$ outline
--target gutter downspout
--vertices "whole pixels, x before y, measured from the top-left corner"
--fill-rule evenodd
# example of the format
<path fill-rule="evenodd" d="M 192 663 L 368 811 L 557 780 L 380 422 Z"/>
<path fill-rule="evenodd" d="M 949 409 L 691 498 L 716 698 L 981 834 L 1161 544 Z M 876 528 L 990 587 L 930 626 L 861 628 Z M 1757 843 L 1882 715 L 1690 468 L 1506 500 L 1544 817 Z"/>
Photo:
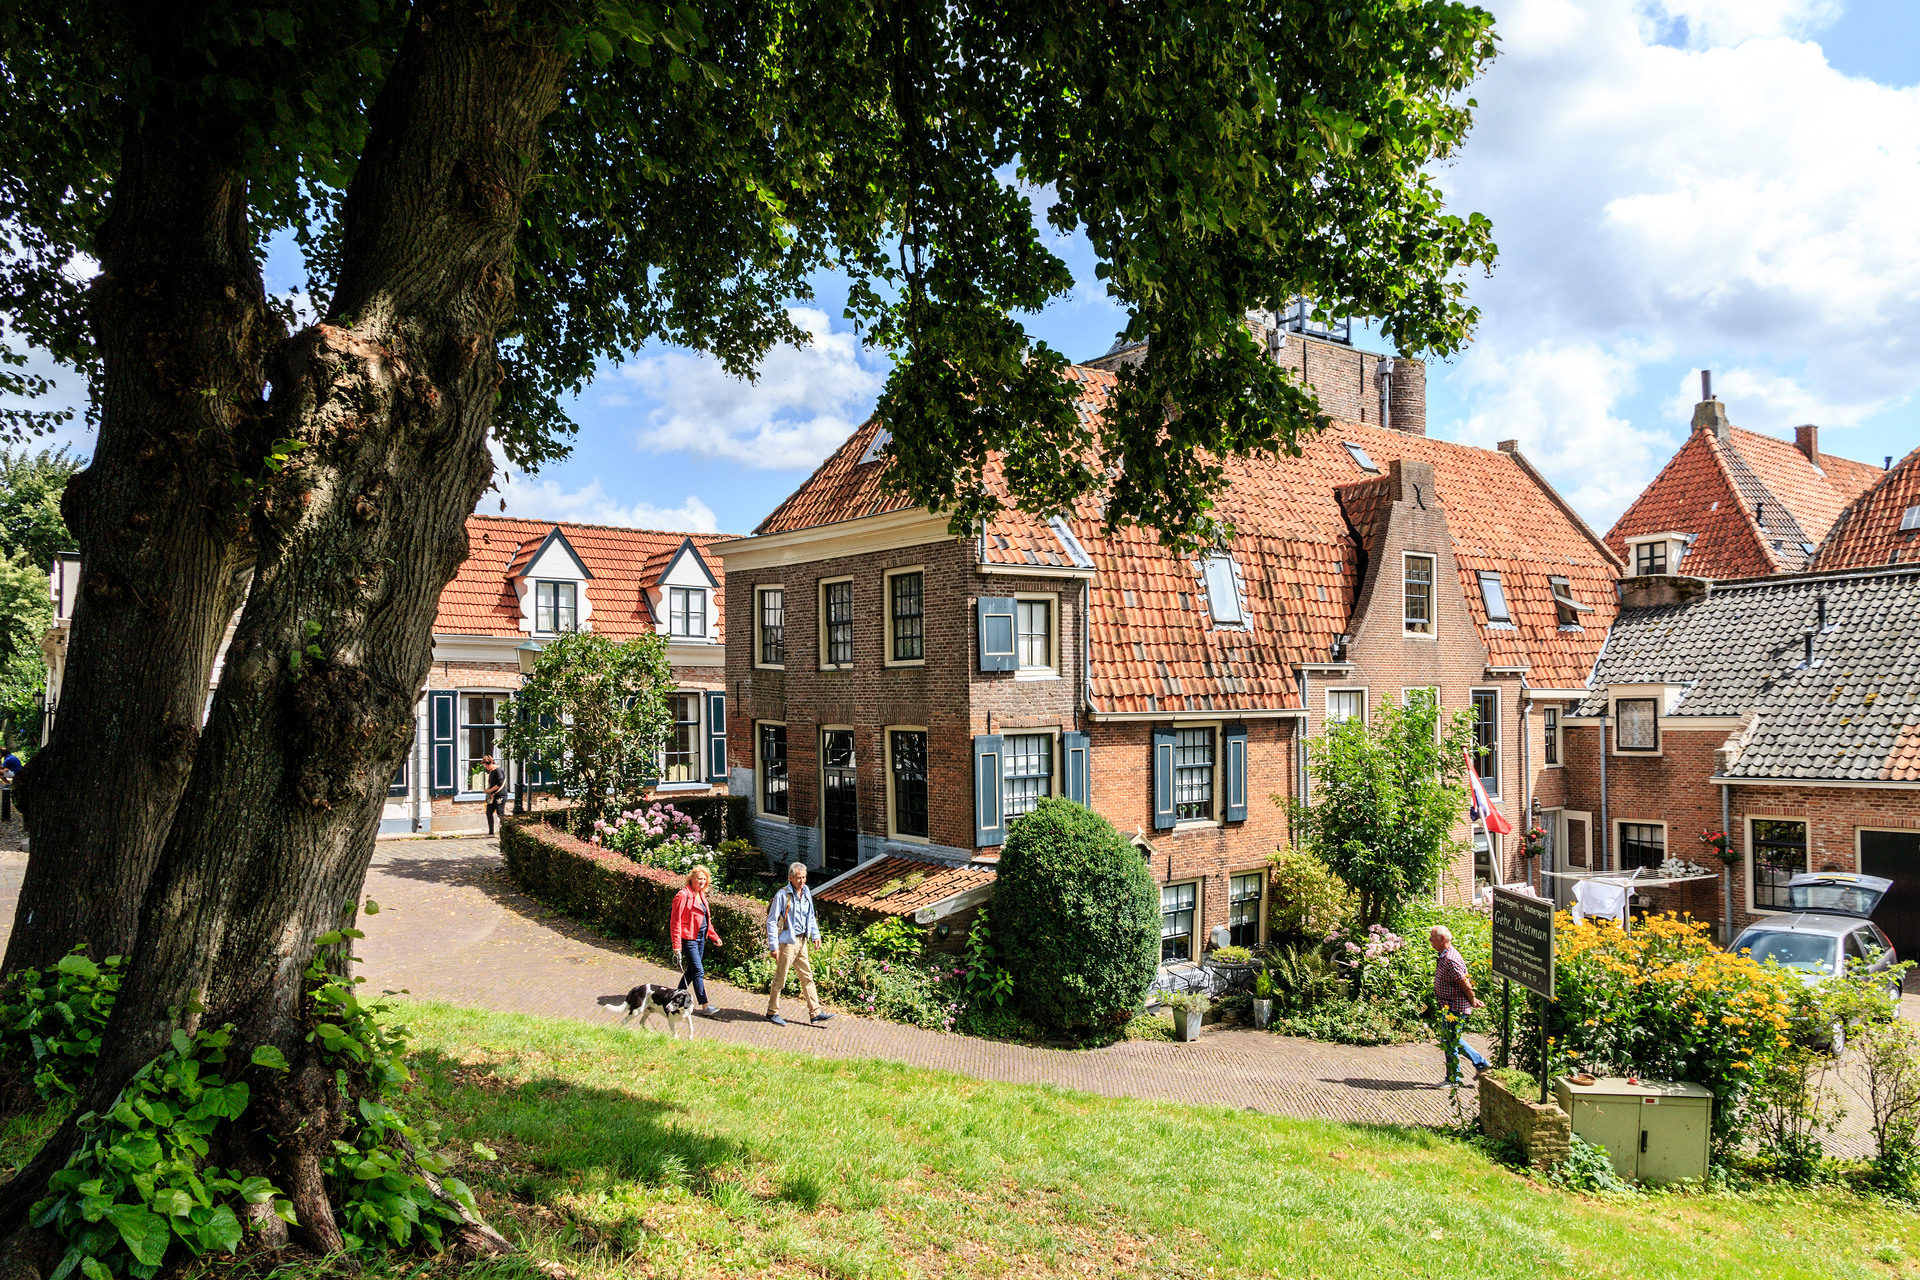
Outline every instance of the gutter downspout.
<path fill-rule="evenodd" d="M 1090 662 L 1090 580 L 1082 579 L 1082 594 L 1080 622 L 1082 633 L 1082 668 L 1080 708 L 1082 722 L 1076 726 L 1079 732 L 1086 733 L 1090 727 L 1091 685 Z M 1088 771 L 1088 799 L 1091 800 L 1091 767 Z"/>
<path fill-rule="evenodd" d="M 1724 896 L 1725 911 L 1723 947 L 1731 947 L 1733 940 L 1733 863 L 1723 860 Z M 1722 783 L 1720 787 L 1721 797 L 1722 831 L 1729 843 L 1729 852 L 1733 848 L 1730 823 L 1730 784 Z"/>
<path fill-rule="evenodd" d="M 417 834 L 422 830 L 421 803 L 421 791 L 426 780 L 422 772 L 422 736 L 419 732 L 420 711 L 416 710 L 415 729 L 412 746 L 413 766 L 410 772 L 410 782 L 411 830 Z M 416 708 L 424 708 L 424 692 Z"/>
<path fill-rule="evenodd" d="M 1607 856 L 1610 850 L 1609 834 L 1610 830 L 1607 760 L 1607 726 L 1609 717 L 1603 713 L 1599 728 L 1601 809 L 1601 826 L 1598 848 L 1598 870 L 1605 871 L 1612 869 L 1607 865 Z"/>
<path fill-rule="evenodd" d="M 1526 697 L 1527 689 L 1526 677 L 1521 675 L 1520 711 L 1522 782 L 1521 800 L 1522 836 L 1522 868 L 1524 877 L 1524 863 L 1527 859 L 1528 833 L 1533 829 L 1532 810 L 1532 778 L 1530 764 L 1530 700 Z M 1541 878 L 1536 867 L 1535 882 L 1537 886 Z"/>

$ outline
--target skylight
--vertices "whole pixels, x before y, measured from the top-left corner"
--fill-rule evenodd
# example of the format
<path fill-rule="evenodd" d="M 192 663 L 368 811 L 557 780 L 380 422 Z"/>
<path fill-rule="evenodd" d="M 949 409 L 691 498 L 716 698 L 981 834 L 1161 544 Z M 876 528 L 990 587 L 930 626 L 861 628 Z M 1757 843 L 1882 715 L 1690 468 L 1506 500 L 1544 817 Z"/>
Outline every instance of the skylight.
<path fill-rule="evenodd" d="M 1920 504 L 1905 509 L 1899 528 L 1903 532 L 1920 529 Z"/>
<path fill-rule="evenodd" d="M 1243 615 L 1233 561 L 1229 555 L 1212 555 L 1203 562 L 1204 579 L 1211 615 L 1215 624 L 1239 624 L 1243 622 Z"/>
<path fill-rule="evenodd" d="M 1356 463 L 1362 470 L 1372 474 L 1379 474 L 1379 468 L 1371 459 L 1362 446 L 1355 442 L 1343 442 L 1344 447 L 1350 454 Z"/>
<path fill-rule="evenodd" d="M 891 431 L 882 426 L 877 431 L 871 443 L 861 458 L 860 465 L 880 460 L 883 456 L 882 450 L 891 442 Z"/>
<path fill-rule="evenodd" d="M 1491 571 L 1480 571 L 1477 575 L 1489 622 L 1511 622 L 1510 614 L 1499 574 Z"/>

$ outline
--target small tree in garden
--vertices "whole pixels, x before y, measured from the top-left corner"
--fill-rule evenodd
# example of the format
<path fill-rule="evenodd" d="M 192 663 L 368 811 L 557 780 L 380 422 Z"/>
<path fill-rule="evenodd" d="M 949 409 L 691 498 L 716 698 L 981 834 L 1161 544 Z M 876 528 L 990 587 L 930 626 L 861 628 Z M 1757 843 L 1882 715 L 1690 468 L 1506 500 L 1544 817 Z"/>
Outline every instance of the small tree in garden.
<path fill-rule="evenodd" d="M 1432 889 L 1447 858 L 1463 846 L 1453 833 L 1466 807 L 1462 750 L 1470 739 L 1471 717 L 1466 711 L 1447 715 L 1431 695 L 1416 691 L 1405 706 L 1385 705 L 1372 723 L 1355 718 L 1337 722 L 1310 744 L 1310 802 L 1292 806 L 1299 843 L 1335 873 L 1358 898 L 1358 926 L 1392 922 L 1409 897 Z"/>
<path fill-rule="evenodd" d="M 563 634 L 546 646 L 516 701 L 512 719 L 501 740 L 507 754 L 531 768 L 537 763 L 552 778 L 558 794 L 575 802 L 586 825 L 619 811 L 621 800 L 657 774 L 659 756 L 672 722 L 667 696 L 673 685 L 664 636 L 648 634 L 620 642 L 588 631 Z"/>
<path fill-rule="evenodd" d="M 1122 1022 L 1141 1006 L 1159 961 L 1159 895 L 1143 859 L 1106 819 L 1071 801 L 1050 797 L 1012 824 L 1002 854 L 993 906 L 993 938 L 999 961 L 1016 976 L 1013 994 L 1020 1011 L 1038 1024 L 1063 1029 L 1106 1026 Z"/>
<path fill-rule="evenodd" d="M 1875 1143 L 1875 1180 L 1890 1190 L 1908 1190 L 1913 1184 L 1916 1167 L 1920 1167 L 1920 1034 L 1912 1023 L 1896 1018 L 1890 1022 L 1866 1027 L 1854 1042 L 1869 1110 L 1869 1120 Z"/>

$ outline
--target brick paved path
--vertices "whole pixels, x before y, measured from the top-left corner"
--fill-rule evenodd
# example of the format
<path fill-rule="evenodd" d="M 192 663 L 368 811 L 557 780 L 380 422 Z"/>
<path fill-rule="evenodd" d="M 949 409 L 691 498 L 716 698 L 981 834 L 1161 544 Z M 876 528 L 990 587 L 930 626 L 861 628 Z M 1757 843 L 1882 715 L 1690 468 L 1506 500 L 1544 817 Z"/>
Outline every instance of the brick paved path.
<path fill-rule="evenodd" d="M 1131 1041 L 1092 1051 L 1052 1050 L 989 1042 L 842 1014 L 818 1027 L 796 1020 L 783 1030 L 763 1020 L 765 995 L 711 981 L 708 992 L 723 1011 L 716 1019 L 696 1019 L 697 1036 L 836 1058 L 878 1058 L 1013 1083 L 1049 1083 L 1105 1095 L 1244 1107 L 1286 1116 L 1366 1122 L 1445 1124 L 1454 1120 L 1448 1091 L 1439 1086 L 1442 1058 L 1433 1044 L 1351 1048 L 1239 1028 L 1206 1030 L 1196 1045 Z M 678 975 L 529 900 L 510 885 L 493 839 L 382 841 L 365 886 L 382 911 L 364 919 L 363 972 L 373 990 L 406 988 L 414 997 L 609 1025 L 621 1019 L 597 1004 L 641 981 L 674 982 Z M 11 924 L 25 855 L 0 850 L 0 946 Z M 1847 1097 L 1848 1120 L 1827 1145 L 1831 1153 L 1865 1155 L 1870 1149 L 1857 1096 Z M 1908 995 L 1903 1013 L 1920 1015 L 1920 996 Z"/>

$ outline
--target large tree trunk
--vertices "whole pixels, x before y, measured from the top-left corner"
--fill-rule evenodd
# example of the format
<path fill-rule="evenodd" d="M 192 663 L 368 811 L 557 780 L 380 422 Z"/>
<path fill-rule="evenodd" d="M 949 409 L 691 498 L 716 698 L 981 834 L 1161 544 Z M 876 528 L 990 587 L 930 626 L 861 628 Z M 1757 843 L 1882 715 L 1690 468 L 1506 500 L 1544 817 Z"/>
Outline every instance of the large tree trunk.
<path fill-rule="evenodd" d="M 237 1044 L 278 1046 L 294 1070 L 254 1074 L 258 1165 L 294 1198 L 305 1243 L 325 1251 L 340 1245 L 318 1170 L 339 1123 L 338 1100 L 305 1035 L 301 991 L 315 936 L 349 919 L 366 870 L 386 786 L 411 738 L 413 708 L 431 662 L 431 628 L 440 592 L 466 553 L 464 525 L 492 472 L 485 441 L 499 379 L 492 338 L 512 308 L 512 239 L 535 172 L 540 123 L 558 103 L 564 63 L 550 39 L 504 3 L 488 11 L 472 0 L 418 6 L 373 115 L 370 142 L 347 197 L 341 278 L 326 321 L 295 336 L 272 372 L 275 432 L 307 444 L 256 506 L 257 568 L 197 756 L 146 897 L 139 936 L 84 1109 L 109 1105 L 126 1078 L 165 1047 L 180 1008 L 201 1007 L 200 1025 L 235 1024 Z M 65 1130 L 0 1195 L 0 1217 L 17 1217 L 73 1142 Z M 322 655 L 293 664 L 288 655 L 312 644 Z"/>
<path fill-rule="evenodd" d="M 4 972 L 50 964 L 81 942 L 99 956 L 128 953 L 134 944 L 141 897 L 189 774 L 206 706 L 209 674 L 249 563 L 246 490 L 234 482 L 263 425 L 264 354 L 284 333 L 268 309 L 247 225 L 245 184 L 217 168 L 189 122 L 153 110 L 127 127 L 111 214 L 99 237 L 100 272 L 88 301 L 104 375 L 97 390 L 100 430 L 93 462 L 67 485 L 62 509 L 79 548 L 83 573 L 52 739 L 21 782 L 34 840 L 4 961 Z"/>

